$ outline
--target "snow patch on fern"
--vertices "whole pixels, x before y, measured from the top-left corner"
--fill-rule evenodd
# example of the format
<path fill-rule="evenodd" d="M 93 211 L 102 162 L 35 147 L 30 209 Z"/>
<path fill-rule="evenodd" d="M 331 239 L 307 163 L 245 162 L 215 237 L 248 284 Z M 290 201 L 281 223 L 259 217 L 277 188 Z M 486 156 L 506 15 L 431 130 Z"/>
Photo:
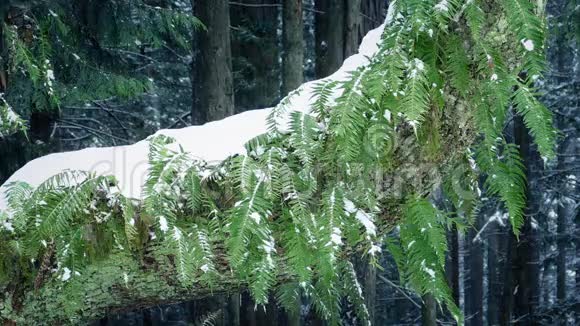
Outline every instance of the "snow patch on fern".
<path fill-rule="evenodd" d="M 434 9 L 438 11 L 445 12 L 447 12 L 449 9 L 449 4 L 447 0 L 442 0 L 434 6 Z"/>
<path fill-rule="evenodd" d="M 533 51 L 535 47 L 533 41 L 529 39 L 523 39 L 520 41 L 524 47 L 527 51 Z"/>

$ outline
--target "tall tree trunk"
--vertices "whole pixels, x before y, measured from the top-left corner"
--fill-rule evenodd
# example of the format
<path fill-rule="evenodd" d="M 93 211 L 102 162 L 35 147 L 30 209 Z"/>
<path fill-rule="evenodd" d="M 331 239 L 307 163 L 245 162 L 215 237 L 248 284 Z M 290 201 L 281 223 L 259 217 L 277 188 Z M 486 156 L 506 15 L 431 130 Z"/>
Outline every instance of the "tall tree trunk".
<path fill-rule="evenodd" d="M 0 94 L 4 94 L 6 90 L 7 84 L 7 78 L 8 56 L 8 51 L 5 46 L 4 39 L 4 25 L 6 21 L 6 17 L 7 13 L 5 10 L 4 5 L 0 5 L 0 65 Z"/>
<path fill-rule="evenodd" d="M 240 295 L 239 293 L 235 293 L 230 295 L 229 296 L 227 302 L 227 307 L 228 323 L 225 325 L 232 326 L 239 326 L 240 324 L 240 312 L 241 300 Z"/>
<path fill-rule="evenodd" d="M 316 72 L 317 78 L 322 78 L 330 75 L 336 71 L 341 65 L 344 59 L 344 1 L 328 0 L 316 0 L 315 32 L 316 42 Z"/>
<path fill-rule="evenodd" d="M 435 299 L 432 295 L 428 294 L 428 295 L 423 296 L 423 301 L 421 310 L 422 318 L 422 326 L 437 326 L 437 307 Z"/>
<path fill-rule="evenodd" d="M 243 322 L 242 324 L 249 326 L 257 326 L 257 312 L 255 308 L 255 304 L 252 299 L 249 293 L 247 292 L 243 292 L 242 295 L 242 305 L 244 313 L 243 318 Z"/>
<path fill-rule="evenodd" d="M 576 249 L 575 278 L 575 293 L 580 293 L 580 259 L 577 258 L 580 257 L 580 210 L 578 210 L 575 217 L 575 240 L 576 238 L 575 245 Z M 576 322 L 579 323 L 580 321 L 580 314 L 577 314 L 576 318 Z"/>
<path fill-rule="evenodd" d="M 488 226 L 487 247 L 488 252 L 487 257 L 488 282 L 487 295 L 487 321 L 488 325 L 500 325 L 500 307 L 502 303 L 502 292 L 501 281 L 500 264 L 501 257 L 504 253 L 499 240 L 506 235 L 500 233 L 500 228 L 498 223 L 493 222 Z"/>
<path fill-rule="evenodd" d="M 316 7 L 317 12 L 315 21 L 316 47 L 316 74 L 319 79 L 325 77 L 336 71 L 345 58 L 358 52 L 358 47 L 364 36 L 367 32 L 381 24 L 384 18 L 386 11 L 385 1 L 379 0 L 316 0 Z"/>
<path fill-rule="evenodd" d="M 536 228 L 532 226 L 533 218 L 538 219 L 539 215 L 535 214 L 538 210 L 528 183 L 526 194 L 525 222 L 521 232 L 513 263 L 515 300 L 514 305 L 513 318 L 525 323 L 531 321 L 539 299 L 539 260 L 538 237 Z M 514 133 L 515 143 L 519 146 L 522 159 L 526 169 L 526 175 L 528 182 L 532 179 L 531 171 L 533 157 L 532 152 L 530 147 L 531 139 L 527 129 L 524 124 L 523 120 L 519 115 L 514 118 Z"/>
<path fill-rule="evenodd" d="M 469 276 L 466 299 L 466 316 L 470 317 L 469 325 L 478 326 L 483 325 L 483 254 L 482 250 L 481 239 L 475 237 L 482 226 L 482 214 L 477 214 L 477 215 L 474 227 L 470 229 L 467 239 L 467 247 L 469 248 L 468 261 L 465 266 L 468 268 L 468 274 Z"/>
<path fill-rule="evenodd" d="M 454 224 L 452 228 L 448 233 L 448 244 L 449 252 L 446 258 L 446 271 L 447 281 L 451 289 L 454 300 L 457 305 L 459 305 L 459 241 L 457 229 Z"/>
<path fill-rule="evenodd" d="M 573 164 L 578 160 L 573 155 L 580 152 L 578 141 L 573 141 L 577 135 L 579 93 L 578 91 L 579 77 L 578 35 L 579 31 L 577 2 L 564 0 L 553 0 L 546 3 L 547 16 L 555 19 L 548 19 L 550 34 L 547 50 L 550 66 L 546 88 L 546 95 L 545 102 L 555 113 L 557 127 L 562 130 L 572 127 L 577 130 L 564 133 L 566 137 L 561 144 L 558 150 L 558 171 L 568 171 L 559 176 L 559 183 L 556 189 L 559 195 L 557 226 L 557 236 L 556 276 L 557 284 L 556 288 L 557 304 L 561 307 L 561 303 L 570 295 L 580 293 L 580 242 L 579 223 L 580 211 L 574 212 L 574 194 L 578 194 L 578 183 L 572 184 L 566 180 L 569 174 L 578 179 L 580 175 Z M 567 270 L 576 270 L 575 287 L 567 288 L 566 283 Z M 570 253 L 570 242 L 575 238 L 575 260 L 567 261 L 567 257 Z M 576 299 L 576 307 L 570 307 L 570 311 L 576 311 L 574 324 L 580 324 L 578 303 Z"/>
<path fill-rule="evenodd" d="M 281 76 L 279 58 L 280 52 L 277 33 L 280 12 L 279 7 L 275 6 L 279 0 L 244 0 L 243 3 L 251 6 L 230 4 L 230 14 L 231 24 L 234 28 L 232 35 L 232 55 L 234 75 L 235 104 L 237 112 L 262 108 L 273 106 L 280 98 L 280 88 Z M 248 32 L 252 34 L 251 39 L 246 36 Z"/>
<path fill-rule="evenodd" d="M 500 325 L 507 325 L 511 324 L 512 314 L 514 303 L 514 298 L 513 294 L 514 286 L 514 265 L 513 263 L 516 252 L 517 242 L 510 229 L 506 236 L 507 240 L 506 249 L 506 258 L 504 262 L 503 274 L 504 274 L 502 297 L 502 301 L 500 307 Z"/>
<path fill-rule="evenodd" d="M 361 22 L 359 30 L 359 41 L 371 30 L 381 25 L 385 19 L 387 7 L 386 6 L 386 1 L 382 0 L 361 0 Z"/>
<path fill-rule="evenodd" d="M 362 20 L 361 13 L 361 0 L 346 0 L 345 11 L 345 32 L 344 55 L 344 59 L 358 52 L 358 47 L 361 40 L 359 31 L 361 27 Z"/>
<path fill-rule="evenodd" d="M 301 324 L 301 305 L 302 303 L 300 299 L 296 302 L 297 307 L 297 311 L 296 313 L 292 313 L 286 312 L 286 325 L 289 326 L 300 326 Z"/>
<path fill-rule="evenodd" d="M 198 116 L 204 122 L 222 119 L 234 113 L 233 79 L 232 72 L 229 5 L 227 0 L 192 0 L 195 15 L 205 24 L 207 31 L 201 31 L 198 37 L 199 57 L 196 68 L 198 76 L 195 81 L 194 103 L 192 109 L 192 116 Z M 191 122 L 198 123 L 196 120 Z"/>
<path fill-rule="evenodd" d="M 568 244 L 573 238 L 569 236 L 571 229 L 569 223 L 569 217 L 574 213 L 574 201 L 567 196 L 567 194 L 573 194 L 575 189 L 575 185 L 569 185 L 566 179 L 558 189 L 560 194 L 557 212 L 557 255 L 556 259 L 557 275 L 557 297 L 558 303 L 562 304 L 566 300 L 567 294 L 567 288 L 566 284 L 567 276 L 567 261 Z M 567 161 L 568 156 L 560 156 L 557 169 L 562 171 L 567 169 L 569 165 Z M 568 151 L 569 137 L 560 146 L 558 153 L 565 155 L 572 151 Z"/>
<path fill-rule="evenodd" d="M 367 265 L 365 269 L 364 284 L 364 289 L 365 303 L 369 312 L 369 318 L 371 325 L 375 325 L 376 315 L 376 311 L 377 287 L 377 268 L 371 265 Z"/>
<path fill-rule="evenodd" d="M 283 3 L 283 44 L 284 48 L 283 57 L 282 94 L 286 94 L 295 89 L 303 83 L 303 71 L 304 51 L 303 30 L 302 7 L 302 0 L 285 0 Z"/>

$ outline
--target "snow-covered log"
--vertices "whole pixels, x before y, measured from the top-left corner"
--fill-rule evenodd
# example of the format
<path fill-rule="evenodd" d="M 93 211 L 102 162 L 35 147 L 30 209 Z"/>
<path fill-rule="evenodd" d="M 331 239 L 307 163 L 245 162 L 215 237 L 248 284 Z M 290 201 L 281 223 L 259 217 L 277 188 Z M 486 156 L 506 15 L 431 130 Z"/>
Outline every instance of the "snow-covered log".
<path fill-rule="evenodd" d="M 94 172 L 99 175 L 111 175 L 115 177 L 122 194 L 128 197 L 137 199 L 141 198 L 143 186 L 147 177 L 149 145 L 147 139 L 132 145 L 100 148 L 89 148 L 72 152 L 56 153 L 38 158 L 28 163 L 12 175 L 0 189 L 0 210 L 7 210 L 5 193 L 7 184 L 17 181 L 24 181 L 36 187 L 49 178 L 65 170 Z M 194 158 L 215 164 L 233 155 L 247 152 L 244 146 L 250 139 L 267 132 L 266 118 L 271 113 L 272 107 L 267 109 L 248 111 L 218 121 L 214 121 L 200 126 L 194 126 L 180 129 L 160 130 L 155 135 L 164 135 L 174 138 L 179 145 Z M 384 24 L 366 34 L 360 47 L 359 53 L 348 58 L 340 69 L 324 80 L 344 81 L 349 78 L 349 73 L 368 63 L 369 59 L 376 53 L 382 32 L 384 28 Z M 286 113 L 280 120 L 288 119 L 292 111 L 309 112 L 314 96 L 314 87 L 319 81 L 312 81 L 304 84 L 287 98 Z M 333 96 L 338 97 L 338 89 Z"/>
<path fill-rule="evenodd" d="M 203 287 L 198 284 L 193 287 L 184 287 L 178 281 L 174 271 L 158 262 L 153 262 L 145 256 L 138 260 L 120 251 L 91 266 L 81 274 L 75 275 L 69 271 L 60 277 L 50 281 L 39 293 L 29 292 L 17 295 L 22 302 L 0 302 L 0 310 L 14 313 L 25 321 L 44 319 L 63 321 L 62 317 L 70 314 L 66 310 L 74 309 L 77 321 L 94 319 L 111 312 L 124 311 L 155 305 L 199 298 L 218 292 L 233 291 L 243 286 L 230 275 L 225 258 L 221 257 L 220 273 L 223 277 L 211 288 Z M 1 221 L 0 227 L 11 228 L 10 211 L 6 198 L 6 192 L 10 184 L 23 180 L 35 188 L 53 176 L 66 171 L 85 171 L 107 176 L 114 176 L 120 192 L 128 198 L 141 199 L 148 172 L 149 140 L 144 140 L 133 145 L 102 148 L 89 148 L 77 151 L 51 154 L 29 162 L 10 177 L 0 189 L 0 211 L 7 211 L 8 219 Z M 267 132 L 267 118 L 274 108 L 249 111 L 203 125 L 171 130 L 161 130 L 151 137 L 163 135 L 176 139 L 175 145 L 190 153 L 192 158 L 214 165 L 231 156 L 246 152 L 245 144 L 253 138 Z M 331 81 L 345 81 L 350 77 L 349 73 L 369 63 L 369 59 L 376 54 L 385 24 L 369 32 L 363 40 L 358 54 L 349 57 L 338 71 L 324 79 Z M 282 125 L 287 124 L 292 111 L 309 112 L 314 98 L 314 87 L 319 81 L 311 81 L 303 85 L 282 101 L 286 112 L 277 118 Z M 83 296 L 76 298 L 62 297 L 58 290 L 63 286 L 63 276 L 67 281 L 66 286 L 81 287 Z M 337 88 L 332 97 L 340 96 Z M 74 182 L 82 182 L 80 177 Z"/>

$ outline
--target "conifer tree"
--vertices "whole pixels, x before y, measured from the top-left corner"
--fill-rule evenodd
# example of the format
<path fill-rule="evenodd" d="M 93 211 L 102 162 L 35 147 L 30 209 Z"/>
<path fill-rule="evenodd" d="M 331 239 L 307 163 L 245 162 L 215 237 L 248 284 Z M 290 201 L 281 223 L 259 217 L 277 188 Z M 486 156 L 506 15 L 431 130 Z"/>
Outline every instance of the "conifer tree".
<path fill-rule="evenodd" d="M 146 103 L 157 95 L 163 96 L 168 88 L 163 82 L 157 82 L 168 71 L 187 70 L 182 62 L 172 66 L 164 62 L 165 58 L 183 58 L 191 53 L 191 33 L 203 25 L 191 14 L 191 8 L 178 7 L 174 1 L 153 2 L 140 0 L 119 1 L 115 0 L 58 1 L 9 1 L 2 4 L 2 21 L 0 28 L 2 39 L 0 81 L 0 156 L 4 157 L 0 165 L 0 180 L 3 181 L 18 168 L 34 158 L 50 152 L 88 146 L 113 145 L 133 142 L 159 128 L 160 118 Z"/>

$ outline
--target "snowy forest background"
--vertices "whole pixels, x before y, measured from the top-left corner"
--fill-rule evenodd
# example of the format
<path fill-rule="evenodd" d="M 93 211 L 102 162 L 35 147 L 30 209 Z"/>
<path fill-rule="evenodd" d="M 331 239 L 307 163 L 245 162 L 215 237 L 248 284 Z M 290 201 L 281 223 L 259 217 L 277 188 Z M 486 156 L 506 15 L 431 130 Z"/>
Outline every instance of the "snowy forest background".
<path fill-rule="evenodd" d="M 74 150 L 95 146 L 114 146 L 134 143 L 161 129 L 198 125 L 245 111 L 275 106 L 288 92 L 304 82 L 328 76 L 340 67 L 345 58 L 355 53 L 364 34 L 384 22 L 388 1 L 378 0 L 242 0 L 238 1 L 122 0 L 74 0 L 35 1 L 1 0 L 0 11 L 2 15 L 0 55 L 4 58 L 7 53 L 28 68 L 27 78 L 19 71 L 8 71 L 6 62 L 0 61 L 0 103 L 7 102 L 27 121 L 28 130 L 0 136 L 0 184 L 31 159 L 50 153 Z M 530 142 L 520 119 L 512 119 L 505 127 L 505 135 L 525 148 L 524 163 L 528 170 L 528 204 L 525 224 L 518 241 L 512 233 L 505 213 L 497 199 L 486 198 L 471 229 L 464 236 L 453 229 L 448 234 L 447 277 L 455 299 L 464 312 L 467 325 L 504 325 L 508 316 L 517 325 L 571 325 L 579 323 L 580 299 L 579 247 L 580 235 L 579 199 L 580 157 L 580 63 L 578 53 L 580 5 L 576 0 L 554 0 L 547 3 L 548 35 L 548 68 L 541 86 L 542 100 L 554 114 L 555 124 L 561 132 L 555 164 L 546 166 Z M 237 294 L 113 314 L 92 324 L 97 325 L 190 325 L 212 315 L 218 325 L 324 325 L 313 313 L 308 302 L 302 302 L 301 321 L 290 320 L 274 303 L 258 309 L 246 293 L 241 293 L 241 300 Z M 371 315 L 375 325 L 419 325 L 429 309 L 424 309 L 422 299 L 400 286 L 396 265 L 385 250 L 380 271 L 360 265 L 360 273 Z M 439 311 L 438 324 L 452 324 L 451 318 Z"/>

